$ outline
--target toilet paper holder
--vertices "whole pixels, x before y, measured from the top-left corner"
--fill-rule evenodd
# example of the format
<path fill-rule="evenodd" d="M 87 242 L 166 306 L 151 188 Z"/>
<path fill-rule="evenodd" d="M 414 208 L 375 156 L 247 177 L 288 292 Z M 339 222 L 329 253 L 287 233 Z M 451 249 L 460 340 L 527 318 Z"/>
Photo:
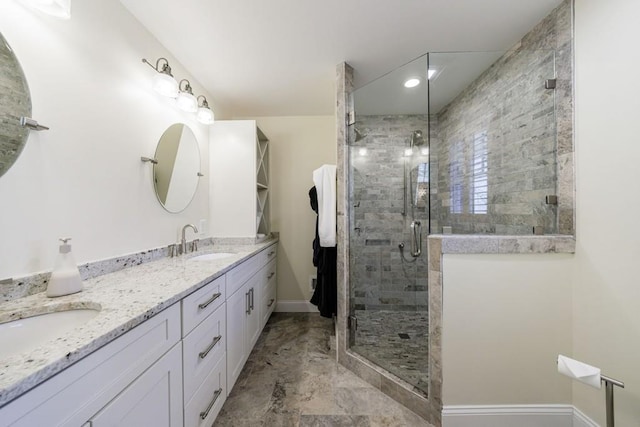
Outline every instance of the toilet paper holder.
<path fill-rule="evenodd" d="M 614 385 L 619 387 L 624 388 L 624 383 L 621 381 L 605 376 L 606 375 L 601 375 L 601 381 L 605 383 L 606 406 L 606 423 L 607 427 L 615 427 L 614 414 L 614 394 L 613 389 Z"/>
<path fill-rule="evenodd" d="M 558 362 L 558 372 L 562 374 L 596 388 L 600 389 L 603 382 L 605 384 L 606 406 L 606 427 L 614 427 L 614 397 L 613 386 L 624 388 L 624 383 L 620 381 L 601 374 L 600 368 L 595 367 L 562 355 L 558 355 L 557 364 Z"/>

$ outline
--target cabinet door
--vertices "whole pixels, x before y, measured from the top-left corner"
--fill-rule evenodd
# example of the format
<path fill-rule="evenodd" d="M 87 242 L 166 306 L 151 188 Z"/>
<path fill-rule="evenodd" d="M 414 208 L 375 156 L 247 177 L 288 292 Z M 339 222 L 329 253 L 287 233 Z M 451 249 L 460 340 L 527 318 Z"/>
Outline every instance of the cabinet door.
<path fill-rule="evenodd" d="M 139 377 L 90 420 L 90 425 L 94 427 L 113 426 L 132 426 L 177 427 L 183 425 L 182 370 L 181 347 L 179 343 Z"/>
<path fill-rule="evenodd" d="M 245 326 L 245 319 L 249 307 L 249 303 L 246 284 L 227 299 L 227 319 L 226 323 L 227 335 L 226 334 L 227 344 L 226 356 L 227 358 L 227 393 L 231 390 L 243 367 L 245 360 L 245 340 L 244 336 Z"/>
<path fill-rule="evenodd" d="M 264 275 L 259 272 L 250 279 L 245 286 L 247 290 L 249 298 L 249 312 L 247 313 L 245 325 L 245 340 L 246 356 L 247 358 L 257 341 L 261 331 L 260 325 L 261 325 L 260 307 L 263 284 L 265 280 Z"/>

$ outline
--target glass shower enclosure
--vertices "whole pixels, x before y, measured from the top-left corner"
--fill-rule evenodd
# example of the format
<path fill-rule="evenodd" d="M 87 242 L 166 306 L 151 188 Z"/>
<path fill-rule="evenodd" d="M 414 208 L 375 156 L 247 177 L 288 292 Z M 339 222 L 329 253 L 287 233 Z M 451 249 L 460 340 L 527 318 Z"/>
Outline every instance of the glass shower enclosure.
<path fill-rule="evenodd" d="M 414 391 L 428 398 L 429 356 L 427 237 L 429 233 L 476 234 L 543 234 L 558 233 L 557 213 L 553 195 L 557 193 L 557 163 L 555 103 L 554 91 L 555 55 L 553 51 L 518 50 L 505 52 L 429 53 L 352 92 L 355 118 L 350 121 L 348 137 L 349 151 L 348 185 L 350 298 L 349 348 L 401 380 Z M 417 85 L 404 85 L 413 78 Z"/>

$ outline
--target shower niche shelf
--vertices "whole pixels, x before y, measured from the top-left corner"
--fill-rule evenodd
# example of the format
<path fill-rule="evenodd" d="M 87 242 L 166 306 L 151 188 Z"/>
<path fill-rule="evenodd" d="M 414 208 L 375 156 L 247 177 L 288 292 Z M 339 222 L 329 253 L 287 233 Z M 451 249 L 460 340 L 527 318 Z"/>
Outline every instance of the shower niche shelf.
<path fill-rule="evenodd" d="M 255 237 L 259 234 L 269 235 L 270 231 L 270 211 L 269 140 L 259 128 L 254 120 L 231 120 L 227 121 L 217 121 L 210 127 L 210 220 L 212 237 Z"/>

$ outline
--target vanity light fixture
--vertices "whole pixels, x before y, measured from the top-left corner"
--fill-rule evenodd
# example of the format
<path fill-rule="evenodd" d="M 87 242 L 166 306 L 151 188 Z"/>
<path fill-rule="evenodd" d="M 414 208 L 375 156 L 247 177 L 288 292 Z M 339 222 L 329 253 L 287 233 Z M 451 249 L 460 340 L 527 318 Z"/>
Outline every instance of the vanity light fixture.
<path fill-rule="evenodd" d="M 33 8 L 50 15 L 58 18 L 65 19 L 70 19 L 70 4 L 71 0 L 23 0 L 23 2 Z"/>
<path fill-rule="evenodd" d="M 404 82 L 404 87 L 407 88 L 412 88 L 418 86 L 421 82 L 419 78 L 410 78 Z"/>
<path fill-rule="evenodd" d="M 207 101 L 206 97 L 202 95 L 197 97 L 197 101 L 200 101 L 200 98 L 203 98 L 201 103 L 198 102 L 197 118 L 200 123 L 207 124 L 212 124 L 214 121 L 214 113 L 210 108 Z"/>
<path fill-rule="evenodd" d="M 196 98 L 193 94 L 192 89 L 190 83 L 187 79 L 182 79 L 178 86 L 178 95 L 176 99 L 176 103 L 178 107 L 184 111 L 191 112 L 196 112 L 198 109 L 198 103 Z"/>
<path fill-rule="evenodd" d="M 167 59 L 161 57 L 156 62 L 156 66 L 152 65 L 149 61 L 143 58 L 142 62 L 147 64 L 157 72 L 154 76 L 152 86 L 156 92 L 164 96 L 175 98 L 178 94 L 178 84 L 171 73 L 171 67 L 170 67 Z"/>

